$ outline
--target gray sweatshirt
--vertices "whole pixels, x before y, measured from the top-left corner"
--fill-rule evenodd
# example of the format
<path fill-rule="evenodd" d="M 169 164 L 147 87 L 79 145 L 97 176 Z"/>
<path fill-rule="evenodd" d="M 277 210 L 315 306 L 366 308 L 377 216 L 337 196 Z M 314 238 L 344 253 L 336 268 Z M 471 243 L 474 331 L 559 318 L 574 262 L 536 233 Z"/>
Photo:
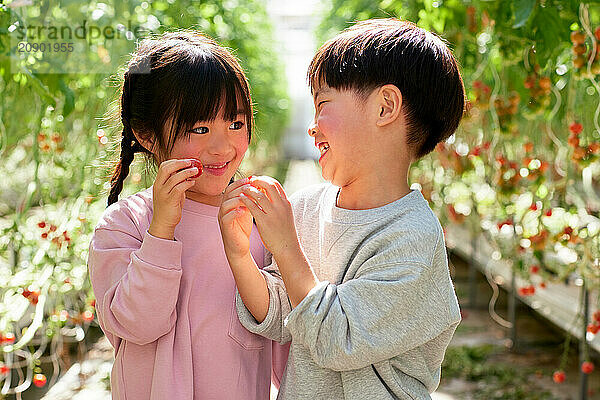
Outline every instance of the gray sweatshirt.
<path fill-rule="evenodd" d="M 444 353 L 460 320 L 459 307 L 449 273 L 444 237 L 439 221 L 420 192 L 415 190 L 395 201 L 379 208 L 364 210 L 349 210 L 336 207 L 337 187 L 327 183 L 312 186 L 290 196 L 300 244 L 320 283 L 292 310 L 276 262 L 270 260 L 263 272 L 267 282 L 270 298 L 268 314 L 260 325 L 245 307 L 238 292 L 236 306 L 241 323 L 249 330 L 282 343 L 291 341 L 290 355 L 277 399 L 327 399 L 428 399 L 439 383 Z"/>

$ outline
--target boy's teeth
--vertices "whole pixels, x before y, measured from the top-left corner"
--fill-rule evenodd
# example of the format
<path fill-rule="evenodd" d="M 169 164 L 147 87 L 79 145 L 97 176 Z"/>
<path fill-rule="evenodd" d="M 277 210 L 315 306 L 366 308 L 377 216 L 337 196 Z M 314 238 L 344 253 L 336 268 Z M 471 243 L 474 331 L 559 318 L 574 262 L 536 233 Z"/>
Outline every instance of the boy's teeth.
<path fill-rule="evenodd" d="M 326 144 L 323 143 L 319 144 L 319 149 L 321 154 L 324 154 L 329 148 L 330 147 Z"/>

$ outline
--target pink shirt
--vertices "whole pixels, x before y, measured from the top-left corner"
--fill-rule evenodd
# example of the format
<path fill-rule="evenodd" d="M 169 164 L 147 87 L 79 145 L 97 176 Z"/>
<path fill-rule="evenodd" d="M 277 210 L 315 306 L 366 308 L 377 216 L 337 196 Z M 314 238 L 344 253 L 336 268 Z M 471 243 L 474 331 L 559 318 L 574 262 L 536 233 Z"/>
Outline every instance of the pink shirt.
<path fill-rule="evenodd" d="M 288 345 L 283 346 L 248 331 L 239 323 L 235 307 L 235 283 L 224 253 L 217 217 L 219 208 L 186 199 L 183 207 L 182 218 L 175 231 L 175 240 L 166 240 L 152 236 L 147 231 L 152 218 L 152 187 L 107 207 L 96 228 L 90 244 L 88 263 L 91 281 L 96 298 L 96 308 L 100 326 L 115 349 L 115 359 L 111 376 L 113 399 L 262 399 L 269 399 L 271 377 L 278 388 L 287 358 Z M 263 266 L 264 248 L 256 229 L 251 234 L 251 253 L 259 266 Z"/>

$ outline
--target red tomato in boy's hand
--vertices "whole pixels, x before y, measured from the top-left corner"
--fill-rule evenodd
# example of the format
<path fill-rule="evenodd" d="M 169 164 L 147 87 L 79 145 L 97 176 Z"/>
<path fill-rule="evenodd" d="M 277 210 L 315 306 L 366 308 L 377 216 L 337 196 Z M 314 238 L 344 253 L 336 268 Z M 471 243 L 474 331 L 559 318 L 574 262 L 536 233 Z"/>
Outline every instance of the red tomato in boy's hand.
<path fill-rule="evenodd" d="M 199 160 L 195 159 L 191 159 L 192 164 L 191 164 L 190 168 L 196 167 L 197 169 L 198 167 L 198 172 L 197 174 L 190 177 L 190 179 L 195 178 L 199 176 L 203 173 L 203 169 L 202 164 Z"/>

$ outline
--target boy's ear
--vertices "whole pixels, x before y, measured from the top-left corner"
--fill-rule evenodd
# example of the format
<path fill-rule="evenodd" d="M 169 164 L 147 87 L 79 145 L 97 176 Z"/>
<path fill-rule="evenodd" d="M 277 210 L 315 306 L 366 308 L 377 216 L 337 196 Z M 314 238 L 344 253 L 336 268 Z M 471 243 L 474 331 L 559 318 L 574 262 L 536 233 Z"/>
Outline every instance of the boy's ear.
<path fill-rule="evenodd" d="M 396 121 L 400 115 L 402 104 L 402 95 L 399 89 L 394 84 L 388 84 L 379 88 L 376 99 L 378 107 L 377 126 L 382 127 Z"/>

